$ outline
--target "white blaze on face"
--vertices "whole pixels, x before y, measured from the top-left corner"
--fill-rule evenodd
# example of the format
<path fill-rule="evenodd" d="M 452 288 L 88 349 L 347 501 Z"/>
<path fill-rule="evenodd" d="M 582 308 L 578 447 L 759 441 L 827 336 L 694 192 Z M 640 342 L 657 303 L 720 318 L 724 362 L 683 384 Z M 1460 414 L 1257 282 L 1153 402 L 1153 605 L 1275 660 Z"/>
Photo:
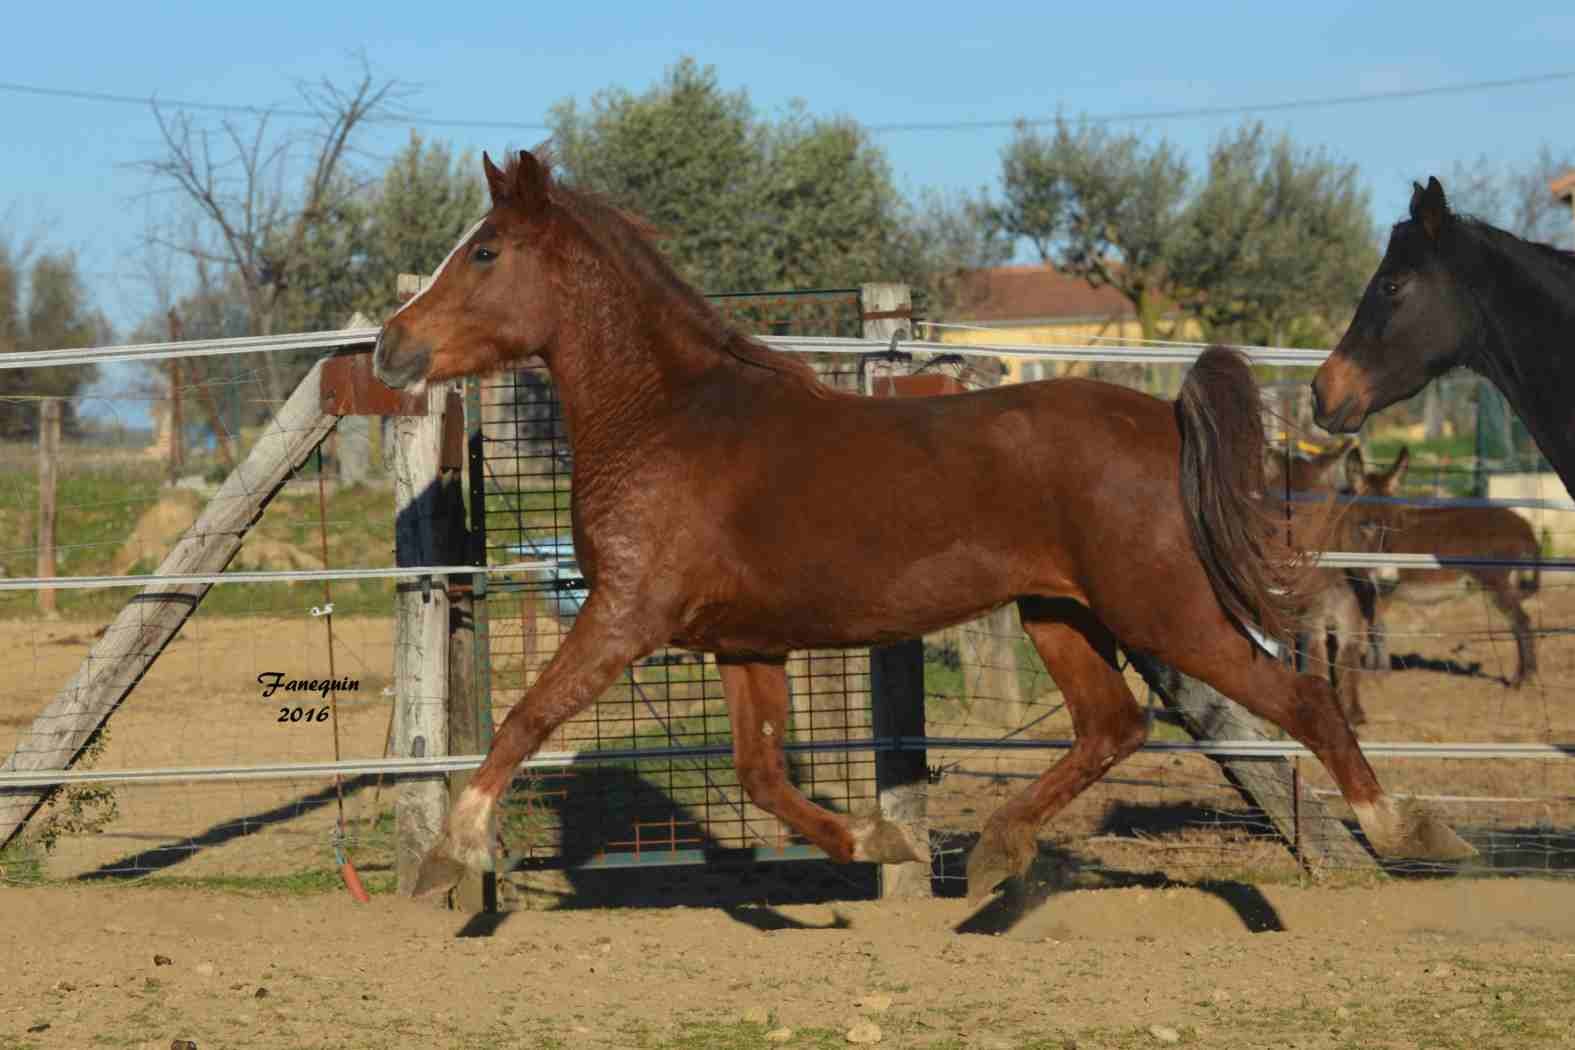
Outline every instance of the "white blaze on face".
<path fill-rule="evenodd" d="M 433 271 L 431 280 L 419 291 L 396 309 L 389 319 L 391 321 L 420 298 L 428 290 L 432 287 L 438 277 L 457 253 L 465 246 L 486 221 L 485 215 L 468 228 L 457 243 Z"/>

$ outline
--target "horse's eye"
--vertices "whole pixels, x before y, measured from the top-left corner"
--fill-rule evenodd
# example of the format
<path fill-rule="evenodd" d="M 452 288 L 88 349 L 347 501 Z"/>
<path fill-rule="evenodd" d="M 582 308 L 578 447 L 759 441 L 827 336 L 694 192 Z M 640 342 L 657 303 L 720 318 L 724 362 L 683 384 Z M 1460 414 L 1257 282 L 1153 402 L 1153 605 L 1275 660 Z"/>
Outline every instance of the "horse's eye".
<path fill-rule="evenodd" d="M 497 258 L 497 252 L 483 246 L 477 246 L 474 250 L 472 255 L 473 261 L 480 263 L 485 263 L 493 261 Z"/>
<path fill-rule="evenodd" d="M 1381 285 L 1381 290 L 1384 295 L 1388 297 L 1394 297 L 1399 293 L 1400 287 L 1399 283 L 1393 280 L 1384 280 Z"/>

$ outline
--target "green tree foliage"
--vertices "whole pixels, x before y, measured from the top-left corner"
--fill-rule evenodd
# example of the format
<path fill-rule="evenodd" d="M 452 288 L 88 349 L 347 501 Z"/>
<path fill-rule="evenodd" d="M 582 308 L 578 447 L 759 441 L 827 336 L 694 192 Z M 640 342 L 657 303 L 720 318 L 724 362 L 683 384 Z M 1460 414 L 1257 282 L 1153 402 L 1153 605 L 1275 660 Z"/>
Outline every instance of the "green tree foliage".
<path fill-rule="evenodd" d="M 20 350 L 58 350 L 98 345 L 109 340 L 109 325 L 93 306 L 81 280 L 73 253 L 45 253 L 26 267 L 17 264 L 16 252 L 0 241 L 0 352 Z M 97 373 L 94 365 L 0 370 L 0 438 L 25 439 L 36 433 L 37 396 L 66 397 L 61 418 L 68 432 L 76 430 L 76 406 L 71 399 L 92 382 Z"/>
<path fill-rule="evenodd" d="M 378 179 L 358 191 L 349 187 L 333 196 L 336 203 L 314 223 L 306 238 L 284 305 L 283 321 L 289 331 L 305 331 L 338 328 L 356 311 L 373 320 L 382 319 L 396 304 L 396 280 L 398 273 L 430 273 L 443 260 L 466 229 L 489 207 L 477 160 L 467 153 L 456 158 L 447 142 L 428 142 L 415 132 Z"/>
<path fill-rule="evenodd" d="M 444 260 L 459 238 L 489 207 L 486 190 L 479 173 L 479 161 L 468 152 L 455 157 L 449 145 L 440 141 L 426 142 L 413 131 L 406 147 L 397 154 L 378 185 L 370 203 L 365 269 L 367 276 L 365 293 L 354 306 L 375 319 L 395 306 L 395 278 L 400 273 L 430 273 Z"/>
<path fill-rule="evenodd" d="M 1321 152 L 1297 149 L 1286 137 L 1270 144 L 1260 125 L 1248 125 L 1225 137 L 1211 151 L 1205 178 L 1196 180 L 1182 156 L 1164 139 L 1151 143 L 1134 133 L 1117 133 L 1060 119 L 1049 136 L 1023 126 L 1002 154 L 1002 200 L 991 209 L 994 226 L 1008 237 L 1026 239 L 1046 261 L 1095 285 L 1113 286 L 1132 304 L 1146 339 L 1167 334 L 1159 326 L 1160 309 L 1167 302 L 1197 319 L 1210 337 L 1323 344 L 1355 300 L 1377 259 L 1368 197 L 1357 185 L 1355 167 L 1338 164 Z"/>
<path fill-rule="evenodd" d="M 1168 258 L 1171 292 L 1186 311 L 1198 320 L 1207 338 L 1276 344 L 1327 345 L 1342 315 L 1353 306 L 1378 259 L 1368 194 L 1358 185 L 1356 167 L 1334 162 L 1321 151 L 1298 150 L 1287 136 L 1270 143 L 1261 125 L 1253 124 L 1224 137 L 1211 149 L 1207 178 L 1187 208 L 1180 237 L 1173 245 Z"/>
<path fill-rule="evenodd" d="M 714 71 L 685 58 L 667 72 L 663 81 L 639 97 L 620 87 L 597 92 L 585 111 L 572 99 L 558 103 L 551 112 L 554 157 L 564 179 L 639 213 L 662 233 L 662 248 L 682 274 L 708 292 L 758 288 L 759 256 L 754 247 L 768 221 L 762 210 L 765 134 L 754 118 L 746 92 L 722 92 Z"/>
<path fill-rule="evenodd" d="M 969 272 L 1001 265 L 1009 261 L 1013 254 L 1012 239 L 994 224 L 992 207 L 984 193 L 974 194 L 928 188 L 920 193 L 913 207 L 908 233 L 914 246 L 909 269 L 899 275 L 927 292 L 931 309 L 943 313 L 959 300 L 963 280 Z"/>
<path fill-rule="evenodd" d="M 849 286 L 866 281 L 902 279 L 923 283 L 945 265 L 920 233 L 945 202 L 917 210 L 898 191 L 885 153 L 856 122 L 843 118 L 815 118 L 796 105 L 776 121 L 757 115 L 744 91 L 723 91 L 715 70 L 684 57 L 643 95 L 615 87 L 596 94 L 586 108 L 568 99 L 552 109 L 553 152 L 563 178 L 575 186 L 596 192 L 648 219 L 660 232 L 662 249 L 687 279 L 707 292 Z M 955 207 L 946 219 L 959 229 L 971 214 Z"/>
<path fill-rule="evenodd" d="M 1043 135 L 1023 125 L 1003 153 L 1003 201 L 993 213 L 998 228 L 1011 237 L 1028 239 L 1045 261 L 1096 286 L 1110 285 L 1132 303 L 1146 339 L 1156 337 L 1162 301 L 1169 290 L 1168 263 L 1182 226 L 1190 178 L 1185 162 L 1165 140 L 1148 145 L 1137 134 L 1114 134 L 1095 126 L 1077 125 L 1058 117 L 1053 135 Z"/>

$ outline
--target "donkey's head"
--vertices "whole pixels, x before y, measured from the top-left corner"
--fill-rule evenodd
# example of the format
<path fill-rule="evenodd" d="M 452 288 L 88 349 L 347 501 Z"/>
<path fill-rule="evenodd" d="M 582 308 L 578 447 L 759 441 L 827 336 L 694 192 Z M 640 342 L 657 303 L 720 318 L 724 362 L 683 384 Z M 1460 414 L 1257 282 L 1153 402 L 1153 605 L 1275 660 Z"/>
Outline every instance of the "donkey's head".
<path fill-rule="evenodd" d="M 544 351 L 553 341 L 558 323 L 555 285 L 548 264 L 554 213 L 550 172 L 530 152 L 522 151 L 499 170 L 484 153 L 482 162 L 493 204 L 485 218 L 470 229 L 442 263 L 431 284 L 402 306 L 383 326 L 373 358 L 374 372 L 381 381 L 394 388 L 419 388 L 426 382 L 493 370 Z"/>
<path fill-rule="evenodd" d="M 1359 447 L 1352 447 L 1345 459 L 1346 486 L 1351 495 L 1358 497 L 1350 511 L 1350 524 L 1357 534 L 1360 550 L 1372 552 L 1385 552 L 1387 536 L 1396 530 L 1404 527 L 1405 506 L 1396 503 L 1382 502 L 1397 497 L 1409 463 L 1409 448 L 1403 446 L 1393 463 L 1386 469 L 1368 471 Z M 1361 497 L 1370 497 L 1374 502 L 1363 501 Z"/>
<path fill-rule="evenodd" d="M 1409 219 L 1394 226 L 1385 256 L 1366 288 L 1349 328 L 1313 380 L 1317 424 L 1333 432 L 1355 432 L 1370 414 L 1416 393 L 1431 380 L 1463 362 L 1470 329 L 1469 297 L 1446 263 L 1452 252 L 1458 220 L 1450 211 L 1440 181 L 1431 177 L 1426 188 L 1414 183 Z"/>

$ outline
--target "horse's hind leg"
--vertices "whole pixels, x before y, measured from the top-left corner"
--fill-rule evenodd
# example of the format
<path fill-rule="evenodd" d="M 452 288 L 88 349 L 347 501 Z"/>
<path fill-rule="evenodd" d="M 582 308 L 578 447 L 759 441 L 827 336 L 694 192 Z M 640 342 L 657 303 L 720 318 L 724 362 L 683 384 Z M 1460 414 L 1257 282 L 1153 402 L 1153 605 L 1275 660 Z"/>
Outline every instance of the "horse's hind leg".
<path fill-rule="evenodd" d="M 1024 629 L 1063 695 L 1077 737 L 1069 751 L 1024 791 L 1010 800 L 988 819 L 968 863 L 969 898 L 977 900 L 1003 880 L 1023 874 L 1035 856 L 1038 828 L 1112 767 L 1141 747 L 1147 735 L 1146 717 L 1116 667 L 1114 638 L 1086 607 L 1068 598 L 1020 603 Z"/>
<path fill-rule="evenodd" d="M 1294 673 L 1256 647 L 1221 618 L 1217 628 L 1200 625 L 1187 643 L 1154 655 L 1184 673 L 1208 683 L 1250 711 L 1279 726 L 1314 753 L 1332 776 L 1374 848 L 1384 856 L 1455 861 L 1473 855 L 1476 851 L 1439 820 L 1413 804 L 1402 804 L 1384 791 L 1338 705 L 1328 680 L 1312 675 Z"/>
<path fill-rule="evenodd" d="M 785 664 L 778 662 L 736 661 L 724 656 L 717 662 L 728 704 L 733 736 L 735 769 L 741 786 L 755 805 L 774 815 L 839 862 L 862 861 L 881 863 L 900 863 L 926 860 L 925 855 L 898 826 L 876 815 L 852 823 L 807 799 L 788 779 L 783 744 L 788 725 L 790 696 Z"/>

